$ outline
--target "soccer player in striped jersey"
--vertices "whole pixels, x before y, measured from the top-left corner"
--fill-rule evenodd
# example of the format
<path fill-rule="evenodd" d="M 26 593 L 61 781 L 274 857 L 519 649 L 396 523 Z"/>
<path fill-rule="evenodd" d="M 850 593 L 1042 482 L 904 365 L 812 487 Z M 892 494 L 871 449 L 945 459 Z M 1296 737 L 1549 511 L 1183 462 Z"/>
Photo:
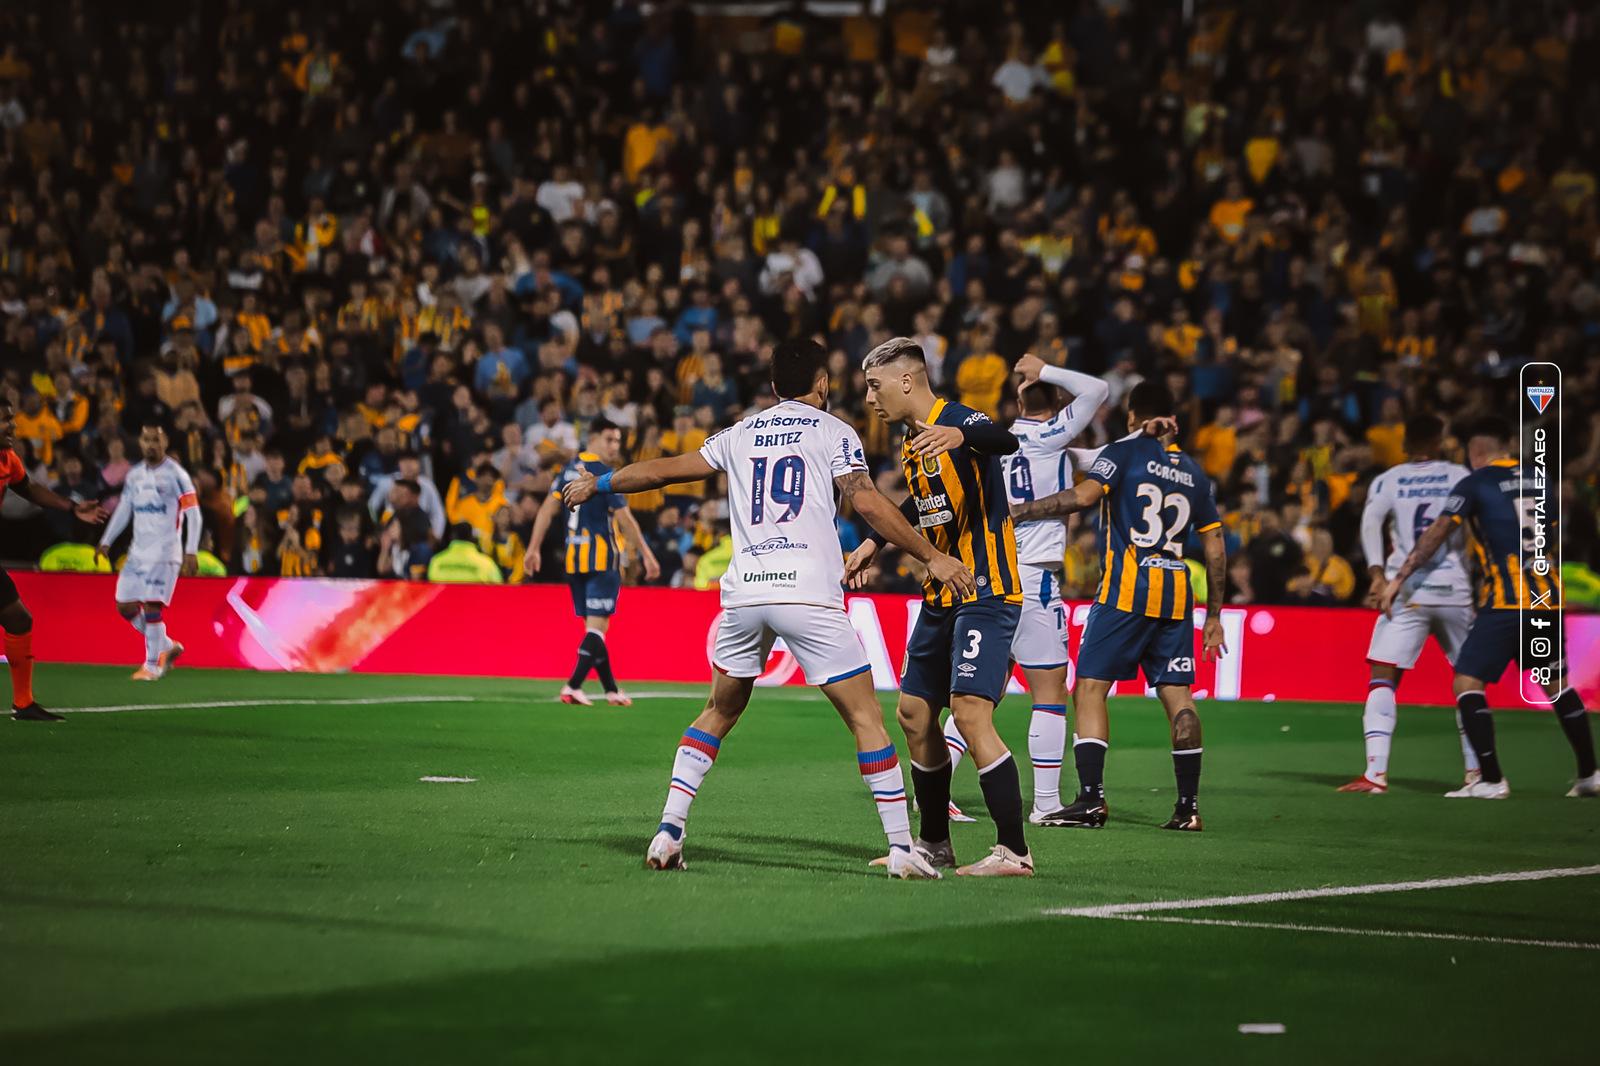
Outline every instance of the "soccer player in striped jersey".
<path fill-rule="evenodd" d="M 1061 591 L 1067 527 L 1060 518 L 1016 523 L 1018 563 L 1024 594 L 1021 614 L 1012 645 L 1012 657 L 1024 672 L 1032 700 L 1028 750 L 1033 769 L 1034 802 L 1028 821 L 1037 825 L 1052 825 L 1051 816 L 1062 808 L 1059 787 L 1066 737 L 1068 651 L 1065 612 Z M 1020 449 L 1004 459 L 1009 504 L 1015 505 L 1060 492 L 1073 484 L 1067 448 L 1090 424 L 1109 393 L 1109 386 L 1099 378 L 1050 365 L 1031 353 L 1018 360 L 1015 369 L 1022 377 L 1017 392 L 1020 415 L 1009 428 Z M 967 747 L 953 713 L 945 723 L 945 737 L 953 766 L 959 766 Z M 952 803 L 951 818 L 955 821 L 973 821 Z M 1061 403 L 1061 388 L 1074 395 L 1070 405 Z"/>
<path fill-rule="evenodd" d="M 623 555 L 615 527 L 619 526 L 627 542 L 639 551 L 647 581 L 659 577 L 659 566 L 622 494 L 608 491 L 568 510 L 564 567 L 575 612 L 586 628 L 578 646 L 574 671 L 558 697 L 562 703 L 590 706 L 592 702 L 581 687 L 592 669 L 599 679 L 609 705 L 628 706 L 632 701 L 618 686 L 611 665 L 605 636 L 620 596 Z M 585 449 L 565 468 L 537 514 L 524 561 L 525 573 L 534 577 L 541 567 L 543 541 L 561 505 L 564 487 L 582 478 L 595 478 L 608 473 L 621 452 L 621 429 L 599 418 L 589 426 Z"/>
<path fill-rule="evenodd" d="M 872 484 L 855 429 L 826 411 L 829 382 L 824 348 L 812 340 L 779 343 L 773 354 L 771 382 L 780 402 L 714 435 L 696 452 L 632 464 L 612 474 L 582 476 L 564 489 L 565 503 L 575 507 L 613 491 L 637 492 L 725 473 L 735 553 L 720 586 L 724 610 L 716 638 L 710 699 L 680 740 L 660 824 L 647 849 L 646 865 L 659 870 L 682 869 L 685 825 L 691 806 L 725 739 L 745 709 L 776 637 L 781 637 L 811 682 L 822 689 L 855 737 L 859 772 L 873 799 L 889 843 L 888 874 L 899 879 L 938 879 L 941 875 L 912 845 L 903 779 L 895 749 L 886 733 L 865 650 L 844 612 L 844 568 L 837 532 L 836 490 L 878 531 L 926 565 L 934 583 L 965 596 L 975 588 L 975 577 L 961 562 L 930 544 Z"/>
<path fill-rule="evenodd" d="M 21 721 L 62 721 L 63 717 L 42 707 L 34 697 L 32 682 L 34 660 L 32 646 L 33 618 L 21 601 L 19 592 L 11 576 L 0 566 L 0 624 L 13 694 L 11 718 Z M 108 513 L 95 501 L 74 502 L 30 479 L 22 461 L 15 451 L 15 412 L 10 401 L 0 394 L 0 502 L 10 490 L 37 506 L 75 514 L 80 520 L 93 524 L 105 523 Z"/>
<path fill-rule="evenodd" d="M 1173 816 L 1162 828 L 1184 831 L 1201 831 L 1198 797 L 1202 750 L 1201 727 L 1191 692 L 1194 676 L 1193 595 L 1184 558 L 1184 543 L 1192 531 L 1203 545 L 1208 585 L 1202 648 L 1208 661 L 1226 651 L 1219 614 L 1224 594 L 1226 555 L 1211 486 L 1198 463 L 1165 438 L 1147 436 L 1150 426 L 1174 416 L 1172 396 L 1162 384 L 1146 380 L 1131 390 L 1128 403 L 1128 429 L 1147 429 L 1104 447 L 1074 489 L 1012 508 L 1019 521 L 1065 515 L 1099 503 L 1106 568 L 1083 635 L 1074 693 L 1077 713 L 1074 751 L 1079 779 L 1079 796 L 1056 815 L 1053 824 L 1078 828 L 1102 828 L 1108 814 L 1103 782 L 1109 735 L 1107 697 L 1114 683 L 1144 673 L 1169 717 L 1177 797 Z"/>
<path fill-rule="evenodd" d="M 1466 527 L 1481 580 L 1479 611 L 1455 660 L 1454 689 L 1461 723 L 1478 757 L 1482 777 L 1446 794 L 1450 798 L 1504 799 L 1510 794 L 1495 749 L 1495 734 L 1485 689 L 1521 658 L 1520 617 L 1523 612 L 1548 618 L 1550 640 L 1565 642 L 1558 611 L 1562 589 L 1558 573 L 1543 575 L 1522 566 L 1523 546 L 1535 536 L 1530 513 L 1520 503 L 1535 485 L 1509 450 L 1510 428 L 1502 418 L 1485 418 L 1468 431 L 1467 450 L 1472 472 L 1453 486 L 1440 517 L 1428 526 L 1383 594 L 1379 607 L 1386 613 L 1415 573 L 1425 566 L 1458 528 Z M 1577 779 L 1568 797 L 1600 797 L 1600 776 L 1587 712 L 1577 691 L 1566 684 L 1565 663 L 1559 656 L 1553 680 L 1544 687 L 1577 762 Z"/>
<path fill-rule="evenodd" d="M 960 557 L 976 576 L 976 588 L 964 595 L 938 581 L 926 580 L 924 603 L 908 639 L 898 712 L 912 758 L 912 776 L 920 812 L 919 850 L 934 866 L 954 867 L 949 810 L 952 767 L 937 715 L 948 703 L 975 760 L 987 808 L 996 825 L 997 842 L 988 856 L 956 872 L 971 876 L 1032 876 L 1035 868 L 1025 840 L 1019 777 L 1014 759 L 994 728 L 993 715 L 1011 675 L 1011 646 L 1021 611 L 1022 581 L 1018 570 L 1015 534 L 1007 506 L 1001 458 L 1018 450 L 1017 439 L 976 410 L 936 398 L 930 388 L 922 349 L 913 339 L 900 337 L 876 346 L 864 359 L 868 406 L 885 421 L 905 423 L 909 430 L 900 456 L 910 494 L 903 508 L 940 550 Z M 870 537 L 847 561 L 847 579 L 859 584 L 881 541 Z"/>

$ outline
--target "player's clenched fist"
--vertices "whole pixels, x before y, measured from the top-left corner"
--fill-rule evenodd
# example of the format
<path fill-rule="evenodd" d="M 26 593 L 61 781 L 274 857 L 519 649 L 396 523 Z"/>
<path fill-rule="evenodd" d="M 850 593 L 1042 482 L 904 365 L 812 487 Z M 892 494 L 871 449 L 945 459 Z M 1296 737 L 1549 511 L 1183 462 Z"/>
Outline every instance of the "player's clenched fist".
<path fill-rule="evenodd" d="M 583 473 L 560 488 L 560 498 L 562 503 L 570 509 L 575 509 L 593 497 L 597 489 L 597 478 L 591 473 Z"/>
<path fill-rule="evenodd" d="M 955 557 L 942 553 L 935 556 L 928 562 L 927 567 L 930 576 L 956 593 L 963 599 L 976 592 L 976 583 L 973 573 Z"/>

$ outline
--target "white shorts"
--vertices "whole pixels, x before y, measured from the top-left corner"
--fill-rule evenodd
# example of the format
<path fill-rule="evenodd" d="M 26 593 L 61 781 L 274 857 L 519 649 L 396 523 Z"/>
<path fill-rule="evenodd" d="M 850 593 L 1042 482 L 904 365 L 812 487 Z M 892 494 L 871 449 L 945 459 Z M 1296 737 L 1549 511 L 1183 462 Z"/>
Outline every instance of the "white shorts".
<path fill-rule="evenodd" d="M 1390 664 L 1406 670 L 1413 668 L 1430 634 L 1437 640 L 1447 659 L 1453 664 L 1475 618 L 1475 608 L 1465 605 L 1405 605 L 1396 603 L 1389 614 L 1380 616 L 1375 625 L 1366 658 L 1372 662 Z"/>
<path fill-rule="evenodd" d="M 115 598 L 118 603 L 143 602 L 156 602 L 166 605 L 170 605 L 181 566 L 180 562 L 140 561 L 129 558 L 125 564 L 116 583 Z"/>
<path fill-rule="evenodd" d="M 1012 642 L 1012 658 L 1025 669 L 1043 669 L 1064 667 L 1069 661 L 1064 606 L 1061 597 L 1060 574 L 1055 570 L 1027 563 L 1018 563 L 1024 597 L 1020 617 Z"/>
<path fill-rule="evenodd" d="M 870 670 L 867 655 L 844 610 L 805 604 L 758 604 L 725 608 L 714 644 L 713 665 L 731 678 L 750 679 L 762 675 L 774 640 L 780 636 L 811 684 L 824 686 Z"/>

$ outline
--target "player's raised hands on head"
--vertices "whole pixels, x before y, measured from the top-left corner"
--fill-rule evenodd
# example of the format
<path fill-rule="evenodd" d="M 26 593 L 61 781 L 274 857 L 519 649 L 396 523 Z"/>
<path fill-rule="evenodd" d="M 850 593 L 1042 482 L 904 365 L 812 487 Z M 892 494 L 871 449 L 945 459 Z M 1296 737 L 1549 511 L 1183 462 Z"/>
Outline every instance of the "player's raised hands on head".
<path fill-rule="evenodd" d="M 961 428 L 952 426 L 932 425 L 919 420 L 914 423 L 919 431 L 909 440 L 909 447 L 913 455 L 923 459 L 935 458 L 961 446 L 965 439 Z"/>
<path fill-rule="evenodd" d="M 1158 438 L 1174 436 L 1178 433 L 1178 423 L 1176 417 L 1162 416 L 1146 420 L 1140 428 L 1145 435 Z"/>
<path fill-rule="evenodd" d="M 941 553 L 934 556 L 927 564 L 929 575 L 935 580 L 949 588 L 960 597 L 964 598 L 976 592 L 976 582 L 973 573 L 956 558 L 947 554 Z"/>
<path fill-rule="evenodd" d="M 868 538 L 846 558 L 844 584 L 850 589 L 860 589 L 866 586 L 867 575 L 877 552 L 877 543 Z"/>
<path fill-rule="evenodd" d="M 1020 357 L 1013 369 L 1022 376 L 1022 382 L 1024 386 L 1032 384 L 1039 380 L 1046 364 L 1041 358 L 1031 353 L 1027 353 Z"/>
<path fill-rule="evenodd" d="M 596 495 L 597 479 L 594 474 L 586 472 L 573 480 L 562 486 L 560 490 L 560 498 L 562 503 L 570 509 L 575 509 Z"/>
<path fill-rule="evenodd" d="M 103 524 L 110 518 L 108 513 L 97 501 L 84 501 L 74 505 L 73 510 L 75 515 L 81 520 L 87 523 L 97 525 Z"/>
<path fill-rule="evenodd" d="M 1202 642 L 1202 656 L 1204 661 L 1213 662 L 1218 661 L 1227 651 L 1223 628 L 1219 617 L 1212 615 L 1207 617 L 1203 627 Z"/>

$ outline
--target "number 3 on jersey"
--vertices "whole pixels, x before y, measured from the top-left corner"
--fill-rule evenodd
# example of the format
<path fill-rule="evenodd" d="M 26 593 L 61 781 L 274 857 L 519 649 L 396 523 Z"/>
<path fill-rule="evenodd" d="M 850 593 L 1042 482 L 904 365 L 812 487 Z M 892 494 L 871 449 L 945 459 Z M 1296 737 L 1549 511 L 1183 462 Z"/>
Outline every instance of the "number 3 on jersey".
<path fill-rule="evenodd" d="M 771 463 L 770 484 L 768 480 L 769 457 L 753 457 L 751 525 L 759 525 L 764 521 L 768 498 L 786 509 L 774 519 L 779 523 L 787 522 L 798 516 L 803 505 L 805 488 L 805 464 L 800 455 L 786 455 Z"/>
<path fill-rule="evenodd" d="M 1145 506 L 1139 518 L 1144 528 L 1130 531 L 1130 541 L 1138 547 L 1149 548 L 1160 544 L 1160 549 L 1179 558 L 1183 558 L 1183 546 L 1180 539 L 1187 531 L 1191 515 L 1191 506 L 1187 497 L 1177 492 L 1163 494 L 1157 485 L 1146 483 L 1138 486 L 1137 494 Z M 1163 522 L 1163 517 L 1168 510 L 1175 512 L 1171 522 Z"/>

